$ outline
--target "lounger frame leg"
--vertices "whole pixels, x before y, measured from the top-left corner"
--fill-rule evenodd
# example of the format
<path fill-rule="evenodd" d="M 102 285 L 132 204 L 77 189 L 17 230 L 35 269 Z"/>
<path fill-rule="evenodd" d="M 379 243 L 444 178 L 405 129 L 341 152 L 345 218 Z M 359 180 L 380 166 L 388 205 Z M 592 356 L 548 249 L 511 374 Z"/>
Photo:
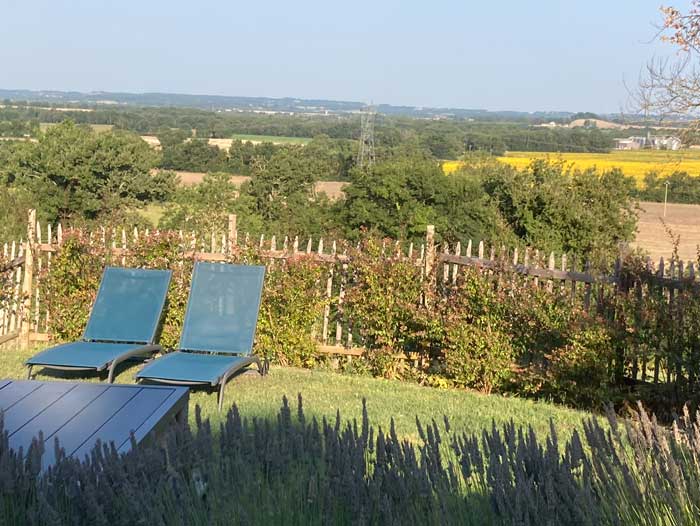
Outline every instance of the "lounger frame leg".
<path fill-rule="evenodd" d="M 28 365 L 27 381 L 28 380 L 32 380 L 33 377 L 32 372 L 33 367 L 32 365 Z"/>
<path fill-rule="evenodd" d="M 252 363 L 256 364 L 258 371 L 261 376 L 265 376 L 267 374 L 267 370 L 269 366 L 267 360 L 261 361 L 259 357 L 254 355 L 249 357 L 249 361 L 237 365 L 225 373 L 221 378 L 219 383 L 218 404 L 218 410 L 220 413 L 223 407 L 224 394 L 226 385 L 230 377 L 236 372 Z"/>
<path fill-rule="evenodd" d="M 162 347 L 158 345 L 148 345 L 123 354 L 116 358 L 112 361 L 109 367 L 108 378 L 108 383 L 113 383 L 114 375 L 117 365 L 125 361 L 135 357 L 140 357 L 147 353 L 153 353 L 162 350 Z"/>
<path fill-rule="evenodd" d="M 218 410 L 219 414 L 222 410 L 224 397 L 224 392 L 226 385 L 226 378 L 225 378 L 221 380 L 218 398 Z"/>

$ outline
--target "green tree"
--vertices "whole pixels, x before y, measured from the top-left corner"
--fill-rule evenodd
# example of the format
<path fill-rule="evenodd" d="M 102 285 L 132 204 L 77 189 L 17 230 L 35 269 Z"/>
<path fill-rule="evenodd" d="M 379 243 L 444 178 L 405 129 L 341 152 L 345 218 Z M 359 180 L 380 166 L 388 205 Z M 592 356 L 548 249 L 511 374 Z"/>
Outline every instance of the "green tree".
<path fill-rule="evenodd" d="M 486 177 L 484 185 L 508 227 L 526 244 L 549 251 L 566 252 L 590 258 L 593 262 L 603 262 L 617 256 L 621 244 L 625 244 L 634 238 L 637 216 L 633 199 L 634 179 L 625 176 L 618 170 L 601 173 L 594 170 L 578 171 L 566 166 L 563 161 L 553 162 L 538 159 L 523 171 L 510 170 L 496 171 Z"/>
<path fill-rule="evenodd" d="M 226 169 L 226 164 L 227 160 L 225 152 L 216 146 L 210 146 L 206 140 L 197 139 L 193 139 L 188 141 L 163 147 L 163 151 L 161 167 L 166 169 L 202 172 L 207 172 L 222 171 Z"/>
<path fill-rule="evenodd" d="M 156 134 L 157 138 L 158 138 L 163 149 L 169 148 L 183 143 L 190 135 L 182 129 L 165 127 L 160 129 Z"/>
<path fill-rule="evenodd" d="M 238 226 L 240 230 L 256 234 L 262 231 L 263 219 L 254 209 L 254 200 L 244 192 L 240 192 L 238 188 L 230 182 L 230 175 L 226 173 L 216 172 L 206 174 L 202 182 L 194 186 L 178 188 L 160 221 L 159 226 L 164 229 L 195 231 L 201 233 L 221 232 L 227 229 L 228 214 L 238 214 Z"/>
<path fill-rule="evenodd" d="M 149 171 L 158 163 L 158 155 L 136 135 L 128 132 L 93 133 L 89 128 L 67 122 L 50 128 L 36 143 L 27 143 L 13 149 L 6 157 L 4 166 L 0 170 L 0 178 L 31 193 L 42 219 L 53 221 L 64 219 L 94 219 L 102 215 L 109 215 L 153 198 L 155 193 L 163 197 L 164 183 L 161 179 L 156 186 Z"/>

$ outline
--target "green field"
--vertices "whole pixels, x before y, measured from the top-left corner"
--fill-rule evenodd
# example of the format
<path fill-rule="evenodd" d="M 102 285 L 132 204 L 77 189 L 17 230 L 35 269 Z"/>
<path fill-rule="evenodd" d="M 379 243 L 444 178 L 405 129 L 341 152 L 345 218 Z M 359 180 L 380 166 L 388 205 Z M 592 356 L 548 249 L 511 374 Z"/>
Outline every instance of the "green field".
<path fill-rule="evenodd" d="M 246 134 L 234 134 L 231 138 L 235 140 L 256 142 L 254 143 L 270 142 L 276 144 L 293 144 L 306 145 L 313 139 L 309 138 L 291 137 L 283 136 L 258 135 Z"/>
<path fill-rule="evenodd" d="M 539 435 L 545 436 L 549 431 L 550 418 L 562 438 L 569 438 L 574 428 L 581 428 L 583 420 L 591 414 L 546 403 L 492 395 L 484 395 L 464 390 L 427 388 L 411 383 L 335 373 L 330 371 L 272 367 L 269 375 L 263 378 L 253 371 L 242 374 L 230 381 L 226 390 L 225 411 L 235 402 L 242 415 L 248 417 L 275 417 L 281 405 L 283 396 L 287 396 L 292 406 L 296 405 L 298 394 L 302 395 L 305 412 L 310 417 L 334 419 L 338 410 L 344 419 L 361 418 L 363 398 L 367 400 L 369 418 L 373 424 L 387 430 L 393 418 L 398 432 L 401 436 L 414 440 L 418 439 L 415 425 L 416 417 L 426 424 L 434 418 L 443 429 L 443 415 L 448 415 L 453 428 L 476 433 L 490 427 L 493 421 L 500 423 L 512 420 L 518 425 L 531 425 Z M 27 351 L 1 349 L 0 378 L 26 379 L 25 360 L 41 349 L 37 348 Z M 201 406 L 203 416 L 218 420 L 217 395 L 214 391 L 195 390 L 191 395 L 191 409 L 197 404 Z M 38 368 L 37 380 L 63 379 L 85 381 L 100 381 L 98 376 L 72 373 L 44 373 Z M 140 364 L 126 365 L 116 377 L 115 382 L 131 384 Z M 190 410 L 190 416 L 193 420 L 195 412 Z"/>

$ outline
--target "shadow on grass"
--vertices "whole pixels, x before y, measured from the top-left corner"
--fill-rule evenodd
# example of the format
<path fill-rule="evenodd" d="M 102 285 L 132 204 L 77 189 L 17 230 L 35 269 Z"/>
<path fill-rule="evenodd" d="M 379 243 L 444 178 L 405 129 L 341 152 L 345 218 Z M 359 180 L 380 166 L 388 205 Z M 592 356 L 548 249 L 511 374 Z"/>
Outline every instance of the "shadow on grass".
<path fill-rule="evenodd" d="M 7 433 L 0 442 L 0 469 L 3 475 L 4 506 L 0 507 L 1 524 L 60 524 L 70 520 L 71 524 L 391 524 L 490 524 L 492 516 L 488 496 L 465 491 L 456 466 L 443 465 L 439 456 L 439 443 L 431 430 L 423 445 L 418 447 L 397 438 L 392 428 L 388 433 L 370 427 L 366 412 L 361 422 L 307 420 L 300 398 L 295 412 L 285 400 L 275 419 L 243 418 L 234 405 L 215 431 L 196 408 L 196 426 L 176 425 L 160 440 L 142 444 L 126 455 L 118 455 L 112 446 L 98 445 L 84 463 L 64 456 L 58 449 L 56 465 L 41 475 L 41 458 L 45 446 L 37 440 L 23 459 L 8 449 Z"/>
<path fill-rule="evenodd" d="M 35 441 L 26 456 L 10 450 L 0 417 L 0 524 L 172 524 L 176 525 L 243 524 L 257 525 L 394 524 L 526 525 L 545 524 L 615 525 L 696 524 L 700 477 L 693 459 L 700 458 L 700 418 L 679 421 L 677 433 L 668 434 L 642 411 L 620 427 L 612 413 L 606 428 L 593 419 L 586 421 L 584 436 L 574 433 L 561 449 L 553 423 L 550 435 L 540 436 L 530 427 L 518 427 L 512 422 L 475 434 L 453 429 L 446 418 L 442 428 L 434 421 L 414 424 L 420 440 L 413 442 L 398 438 L 393 421 L 388 430 L 371 426 L 364 402 L 362 418 L 353 420 L 307 418 L 300 396 L 295 409 L 285 400 L 273 418 L 242 417 L 236 405 L 213 425 L 196 406 L 193 425 L 175 424 L 159 440 L 141 444 L 126 455 L 118 455 L 112 445 L 98 445 L 84 462 L 65 457 L 58 448 L 55 466 L 41 475 L 42 442 Z M 667 491 L 671 479 L 680 491 Z"/>

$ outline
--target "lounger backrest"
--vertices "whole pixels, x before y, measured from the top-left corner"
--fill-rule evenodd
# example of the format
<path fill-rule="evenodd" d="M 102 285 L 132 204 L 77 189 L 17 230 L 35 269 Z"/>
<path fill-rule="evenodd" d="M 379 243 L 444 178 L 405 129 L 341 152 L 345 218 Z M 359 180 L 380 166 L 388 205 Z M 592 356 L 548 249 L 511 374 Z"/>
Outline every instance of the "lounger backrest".
<path fill-rule="evenodd" d="M 195 266 L 180 342 L 180 349 L 187 350 L 247 355 L 251 353 L 254 339 L 261 299 L 265 270 L 265 266 L 252 266 L 197 262 Z"/>
<path fill-rule="evenodd" d="M 172 272 L 168 270 L 151 270 L 107 267 L 104 272 L 94 304 L 83 336 L 84 340 L 137 343 L 153 343 L 165 302 Z"/>

